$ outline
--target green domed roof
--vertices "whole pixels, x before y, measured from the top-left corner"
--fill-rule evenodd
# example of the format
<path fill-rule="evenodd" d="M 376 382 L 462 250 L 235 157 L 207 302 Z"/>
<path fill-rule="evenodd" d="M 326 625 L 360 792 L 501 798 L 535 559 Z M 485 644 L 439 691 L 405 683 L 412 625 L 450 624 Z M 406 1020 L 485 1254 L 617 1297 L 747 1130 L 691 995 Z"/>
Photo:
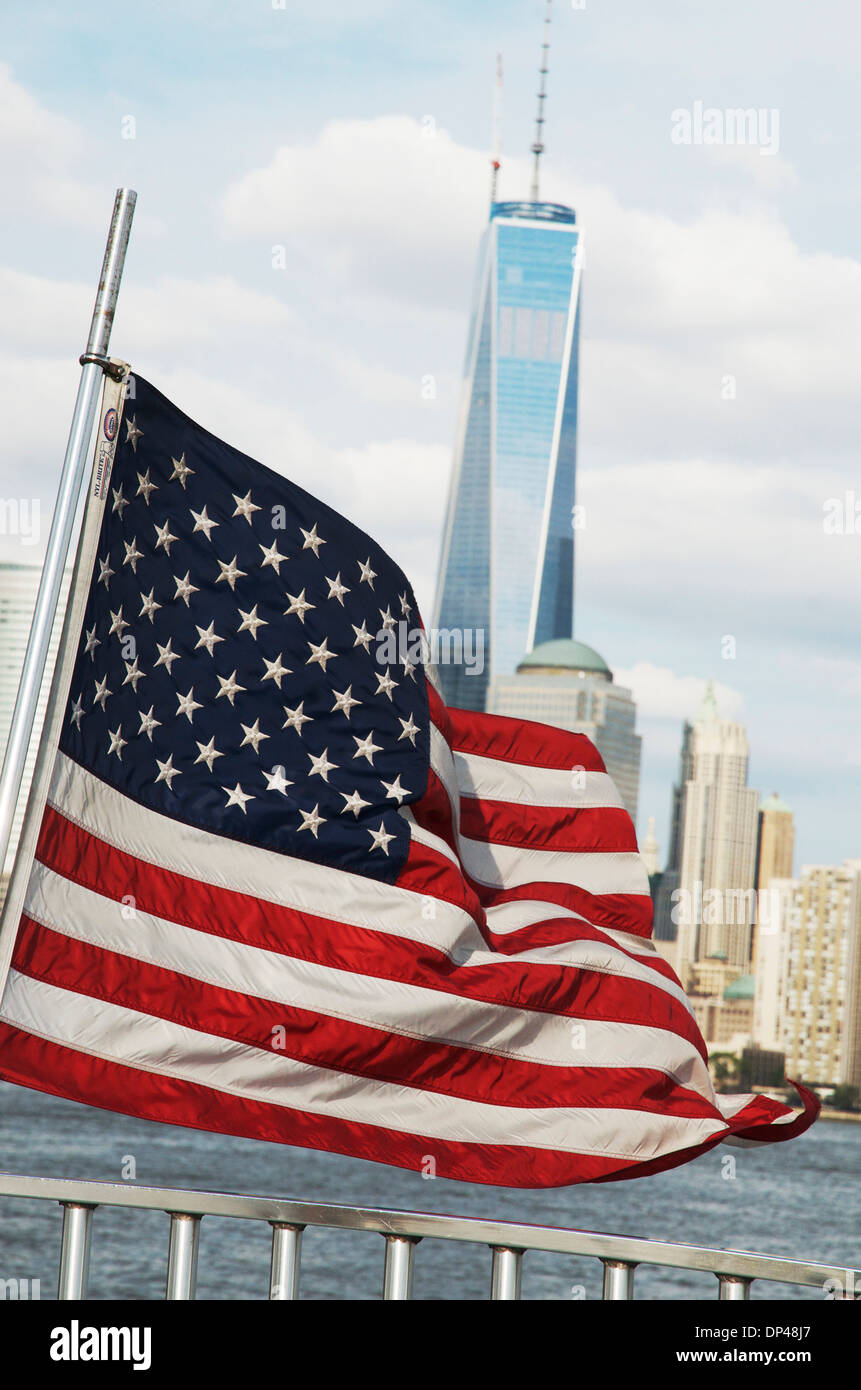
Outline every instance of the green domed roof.
<path fill-rule="evenodd" d="M 723 1000 L 750 1000 L 754 998 L 755 988 L 755 980 L 753 974 L 747 974 L 739 977 L 723 991 Z"/>
<path fill-rule="evenodd" d="M 791 814 L 791 809 L 782 799 L 778 797 L 777 793 L 773 793 L 770 797 L 766 798 L 761 804 L 760 811 L 773 811 Z"/>
<path fill-rule="evenodd" d="M 572 639 L 556 639 L 539 645 L 524 656 L 517 668 L 518 672 L 540 669 L 555 669 L 573 671 L 580 671 L 602 675 L 608 680 L 612 680 L 612 673 L 601 656 L 592 648 L 586 644 Z"/>

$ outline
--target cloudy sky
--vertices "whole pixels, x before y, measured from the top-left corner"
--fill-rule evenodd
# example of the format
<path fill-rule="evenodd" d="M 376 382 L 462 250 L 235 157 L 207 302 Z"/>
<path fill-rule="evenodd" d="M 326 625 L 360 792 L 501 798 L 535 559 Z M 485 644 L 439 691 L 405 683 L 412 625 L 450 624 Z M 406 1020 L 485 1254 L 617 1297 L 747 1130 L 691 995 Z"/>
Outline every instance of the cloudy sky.
<path fill-rule="evenodd" d="M 542 0 L 153 0 L 138 6 L 6 0 L 0 18 L 0 304 L 0 497 L 38 496 L 50 512 L 114 187 L 132 184 L 140 198 L 112 347 L 204 425 L 308 487 L 373 532 L 410 573 L 424 611 L 430 614 L 477 243 L 486 216 L 492 84 L 498 50 L 506 73 L 501 197 L 526 196 Z M 798 864 L 861 855 L 861 668 L 857 608 L 861 570 L 859 165 L 857 8 L 849 0 L 661 1 L 556 0 L 542 194 L 574 205 L 586 234 L 578 491 L 588 524 L 578 535 L 576 629 L 636 691 L 644 743 L 640 830 L 654 813 L 663 850 L 682 719 L 695 713 L 706 677 L 714 677 L 722 713 L 745 721 L 751 744 L 751 785 L 780 792 L 796 813 Z M 698 102 L 703 111 L 756 108 L 758 144 L 673 140 Z M 0 535 L 0 554 L 20 559 L 20 541 Z"/>

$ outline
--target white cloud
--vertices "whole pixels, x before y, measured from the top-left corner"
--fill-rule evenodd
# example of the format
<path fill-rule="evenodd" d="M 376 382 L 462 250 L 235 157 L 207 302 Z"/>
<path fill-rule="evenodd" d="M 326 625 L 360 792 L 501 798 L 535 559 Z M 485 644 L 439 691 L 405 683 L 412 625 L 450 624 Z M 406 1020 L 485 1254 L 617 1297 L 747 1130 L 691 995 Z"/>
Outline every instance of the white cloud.
<path fill-rule="evenodd" d="M 114 339 L 118 351 L 122 334 L 128 347 L 143 351 L 157 350 L 167 342 L 198 344 L 231 332 L 256 331 L 282 332 L 290 324 L 290 311 L 279 299 L 247 289 L 230 277 L 216 276 L 194 280 L 162 275 L 151 288 L 128 283 L 123 287 L 116 316 L 121 331 Z M 0 342 L 62 353 L 78 352 L 86 336 L 93 300 L 93 287 L 59 281 L 0 267 L 0 294 L 5 308 L 0 327 Z"/>
<path fill-rule="evenodd" d="M 343 489 L 335 494 L 344 499 L 332 503 L 365 529 L 396 559 L 411 580 L 425 623 L 430 623 L 438 560 L 438 551 L 452 455 L 448 446 L 422 445 L 405 438 L 368 443 L 364 448 L 338 451 L 333 457 L 333 477 L 343 479 Z"/>
<path fill-rule="evenodd" d="M 754 144 L 739 144 L 725 143 L 705 145 L 696 149 L 703 148 L 714 162 L 749 177 L 766 193 L 772 194 L 797 188 L 800 182 L 798 174 L 792 163 L 779 154 L 767 152 Z"/>
<path fill-rule="evenodd" d="M 74 166 L 81 161 L 85 148 L 84 133 L 75 122 L 42 106 L 14 77 L 8 64 L 0 63 L 0 194 L 7 208 L 29 209 L 57 221 L 90 227 L 105 226 L 107 210 L 102 188 L 74 176 Z"/>
<path fill-rule="evenodd" d="M 642 661 L 629 668 L 614 670 L 614 682 L 632 691 L 641 718 L 651 719 L 694 720 L 697 716 L 707 688 L 707 680 L 693 675 L 680 676 L 669 668 Z M 722 683 L 714 683 L 714 690 L 719 716 L 723 719 L 742 721 L 744 701 L 741 693 Z M 674 744 L 678 743 L 677 734 L 673 733 Z"/>
<path fill-rule="evenodd" d="M 843 497 L 845 489 L 833 469 L 801 475 L 773 467 L 697 461 L 643 461 L 582 471 L 578 499 L 585 509 L 586 528 L 577 533 L 578 602 L 625 614 L 627 621 L 673 622 L 691 639 L 695 636 L 717 660 L 724 636 L 734 636 L 741 660 L 772 642 L 796 640 L 800 625 L 813 625 L 820 641 L 854 623 L 854 595 L 861 551 L 861 535 L 825 533 L 823 505 L 828 497 Z"/>
<path fill-rule="evenodd" d="M 575 205 L 586 235 L 582 365 L 583 449 L 714 457 L 774 457 L 791 466 L 820 460 L 824 449 L 853 458 L 861 421 L 855 364 L 861 357 L 861 262 L 850 258 L 801 250 L 776 212 L 764 206 L 712 206 L 688 221 L 624 206 L 608 187 L 572 184 L 549 165 L 545 173 L 545 196 Z M 225 225 L 233 234 L 289 243 L 297 263 L 309 266 L 321 283 L 349 296 L 376 296 L 378 316 L 382 299 L 410 303 L 423 313 L 466 306 L 477 238 L 486 220 L 487 155 L 458 144 L 441 128 L 428 135 L 421 122 L 402 114 L 366 120 L 333 120 L 307 145 L 281 145 L 267 163 L 250 171 L 228 187 L 221 204 Z M 506 186 L 526 185 L 525 161 L 506 160 Z M 761 166 L 777 162 L 751 151 Z"/>
<path fill-rule="evenodd" d="M 225 226 L 237 236 L 295 237 L 308 256 L 326 257 L 339 272 L 365 279 L 411 264 L 411 296 L 445 293 L 444 272 L 451 260 L 471 262 L 475 241 L 487 218 L 487 154 L 459 144 L 447 133 L 403 114 L 366 119 L 328 121 L 310 145 L 281 145 L 268 162 L 230 184 L 221 202 Z M 801 252 L 777 214 L 765 207 L 709 208 L 689 223 L 622 205 L 608 187 L 573 183 L 547 165 L 544 196 L 575 205 L 586 230 L 590 332 L 623 329 L 650 340 L 663 333 L 809 332 L 824 312 L 840 315 L 844 328 L 854 328 L 861 299 L 861 264 L 848 258 Z M 511 185 L 525 183 L 526 161 L 509 158 L 504 169 Z M 744 147 L 726 147 L 733 162 L 753 154 L 763 165 L 776 163 Z"/>
<path fill-rule="evenodd" d="M 82 144 L 81 134 L 76 124 L 66 117 L 46 110 L 13 76 L 11 68 L 6 63 L 0 63 L 0 144 L 6 156 L 22 164 L 27 160 L 36 160 L 43 164 L 49 163 L 59 169 L 67 161 L 80 153 Z"/>
<path fill-rule="evenodd" d="M 289 330 L 291 315 L 289 308 L 279 299 L 247 288 L 229 276 L 214 276 L 194 280 L 162 275 L 151 288 L 130 284 L 124 289 L 117 320 L 129 341 L 141 350 L 157 350 L 167 341 L 192 345 L 210 341 L 218 334 L 229 344 L 228 334 L 253 330 L 255 337 L 261 332 L 273 334 L 272 347 L 277 346 L 278 336 Z M 229 360 L 229 350 L 225 355 L 225 367 Z"/>
<path fill-rule="evenodd" d="M 328 354 L 329 365 L 337 371 L 345 387 L 363 402 L 377 404 L 414 404 L 424 399 L 435 399 L 438 391 L 442 389 L 449 391 L 455 389 L 455 383 L 450 373 L 441 377 L 430 377 L 426 384 L 420 379 L 359 358 L 350 354 Z M 422 395 L 425 385 L 434 394 L 427 396 Z"/>
<path fill-rule="evenodd" d="M 280 145 L 268 163 L 247 173 L 228 188 L 221 204 L 226 227 L 236 235 L 271 238 L 273 245 L 289 239 L 299 242 L 304 255 L 325 265 L 328 274 L 351 282 L 354 290 L 370 283 L 377 291 L 430 303 L 449 299 L 451 275 L 457 275 L 452 302 L 463 308 L 463 273 L 486 215 L 487 156 L 456 143 L 446 131 L 401 114 L 366 120 L 334 120 L 325 125 L 311 145 Z"/>

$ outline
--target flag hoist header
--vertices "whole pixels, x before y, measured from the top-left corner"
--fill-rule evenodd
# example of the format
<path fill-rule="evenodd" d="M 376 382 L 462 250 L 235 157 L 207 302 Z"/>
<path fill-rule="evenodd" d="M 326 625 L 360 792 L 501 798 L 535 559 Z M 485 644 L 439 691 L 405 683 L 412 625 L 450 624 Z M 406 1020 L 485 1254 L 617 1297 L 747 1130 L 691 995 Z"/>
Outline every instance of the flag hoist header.
<path fill-rule="evenodd" d="M 408 578 L 372 538 L 324 503 L 198 426 L 141 377 L 108 360 L 106 335 L 83 356 L 97 437 L 69 603 L 25 826 L 3 917 L 0 1076 L 10 1081 L 143 1118 L 326 1150 L 478 1182 L 530 1187 L 629 1178 L 681 1164 L 724 1140 L 759 1143 L 791 1138 L 815 1119 L 819 1103 L 802 1087 L 803 1113 L 762 1095 L 715 1095 L 703 1042 L 680 984 L 651 941 L 651 901 L 632 822 L 589 739 L 543 725 L 446 708 L 433 667 L 415 653 L 422 626 Z M 82 472 L 90 429 L 80 422 L 74 464 Z M 21 723 L 28 715 L 32 669 L 22 682 Z M 63 571 L 61 527 L 48 577 Z"/>

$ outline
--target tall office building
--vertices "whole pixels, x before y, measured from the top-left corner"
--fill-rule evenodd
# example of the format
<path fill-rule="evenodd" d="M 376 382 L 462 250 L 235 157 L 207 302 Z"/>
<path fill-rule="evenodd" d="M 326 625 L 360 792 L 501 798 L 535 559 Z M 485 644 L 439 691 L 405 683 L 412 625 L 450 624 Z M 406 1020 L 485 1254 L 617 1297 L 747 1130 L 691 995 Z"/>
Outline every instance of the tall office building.
<path fill-rule="evenodd" d="M 613 675 L 600 655 L 584 643 L 568 639 L 542 643 L 522 658 L 514 675 L 495 675 L 487 694 L 488 712 L 551 724 L 570 731 L 586 734 L 597 748 L 632 818 L 636 823 L 641 746 L 641 738 L 636 732 L 636 707 L 630 691 L 613 683 Z"/>
<path fill-rule="evenodd" d="M 684 987 L 689 985 L 693 963 L 712 957 L 724 958 L 741 973 L 749 969 L 754 911 L 754 884 L 756 861 L 758 793 L 746 786 L 749 750 L 745 730 L 740 724 L 720 719 L 710 681 L 699 717 L 692 729 L 689 750 L 691 772 L 683 791 L 680 808 L 681 841 L 676 968 Z"/>
<path fill-rule="evenodd" d="M 775 793 L 763 801 L 759 811 L 758 830 L 756 888 L 766 889 L 772 879 L 792 878 L 794 846 L 794 820 L 790 809 Z"/>
<path fill-rule="evenodd" d="M 0 761 L 5 752 L 41 573 L 40 565 L 1 563 L 0 568 Z M 46 676 L 40 696 L 32 738 L 26 762 L 21 795 L 18 802 L 5 866 L 0 866 L 8 874 L 13 863 L 44 718 L 51 672 L 54 664 L 65 607 L 68 574 L 62 588 L 59 610 L 50 646 Z"/>
<path fill-rule="evenodd" d="M 778 947 L 774 922 L 783 908 L 787 884 L 792 882 L 794 850 L 794 821 L 791 809 L 774 793 L 762 802 L 759 812 L 756 862 L 757 920 L 755 925 L 752 951 L 754 976 L 756 980 L 755 1024 L 763 1036 L 755 1038 L 762 1047 L 777 1048 Z"/>
<path fill-rule="evenodd" d="M 491 678 L 514 672 L 523 654 L 537 644 L 573 635 L 575 462 L 576 452 L 581 232 L 569 207 L 537 201 L 494 203 L 480 249 L 451 484 L 444 530 L 434 622 L 437 629 L 484 630 L 485 660 L 483 673 L 471 675 L 460 665 L 441 666 L 440 673 L 446 700 L 460 707 L 482 709 Z"/>
<path fill-rule="evenodd" d="M 641 852 L 650 881 L 658 874 L 659 852 L 659 846 L 655 830 L 655 816 L 649 816 L 647 833 L 641 844 Z"/>
<path fill-rule="evenodd" d="M 781 1051 L 782 950 L 799 881 L 789 878 L 772 877 L 767 885 L 761 885 L 754 957 L 755 998 L 754 1003 L 753 1037 L 756 1044 L 764 1049 Z"/>
<path fill-rule="evenodd" d="M 514 673 L 522 656 L 536 645 L 573 636 L 575 463 L 577 424 L 581 232 L 571 208 L 539 199 L 539 175 L 544 133 L 551 8 L 546 4 L 529 201 L 495 201 L 500 155 L 496 120 L 489 222 L 481 241 L 466 355 L 463 388 L 433 622 L 438 629 L 482 631 L 485 657 L 482 673 L 470 674 L 463 665 L 441 666 L 440 676 L 447 701 L 462 708 L 483 709 L 492 678 Z"/>
<path fill-rule="evenodd" d="M 838 866 L 805 866 L 797 879 L 776 881 L 778 912 L 771 931 L 762 933 L 758 955 L 754 1020 L 755 1040 L 765 1047 L 778 1047 L 785 1055 L 786 1074 L 824 1085 L 861 1085 L 861 860 L 848 860 Z"/>
<path fill-rule="evenodd" d="M 673 942 L 677 940 L 677 925 L 673 917 L 681 869 L 684 790 L 692 774 L 691 748 L 693 735 L 693 725 L 686 720 L 683 726 L 678 778 L 673 786 L 670 823 L 670 836 L 667 863 L 658 883 L 655 899 L 653 936 L 656 941 Z M 675 954 L 671 952 L 666 955 L 675 967 Z"/>

